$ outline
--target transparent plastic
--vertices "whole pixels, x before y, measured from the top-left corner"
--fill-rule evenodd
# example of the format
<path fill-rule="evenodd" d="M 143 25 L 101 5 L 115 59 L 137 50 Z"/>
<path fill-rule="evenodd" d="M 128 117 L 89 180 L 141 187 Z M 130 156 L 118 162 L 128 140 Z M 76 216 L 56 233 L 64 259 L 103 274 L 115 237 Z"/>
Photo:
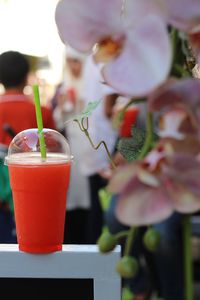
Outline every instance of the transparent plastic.
<path fill-rule="evenodd" d="M 18 164 L 35 163 L 35 162 L 42 163 L 46 162 L 51 163 L 58 163 L 58 161 L 63 162 L 70 161 L 72 158 L 70 150 L 69 144 L 63 135 L 56 131 L 51 129 L 44 129 L 43 132 L 45 141 L 46 149 L 46 159 L 42 159 L 40 151 L 39 135 L 37 127 L 32 129 L 28 129 L 21 132 L 16 135 L 13 139 L 9 146 L 8 150 L 8 154 L 5 158 L 5 164 L 13 163 Z"/>

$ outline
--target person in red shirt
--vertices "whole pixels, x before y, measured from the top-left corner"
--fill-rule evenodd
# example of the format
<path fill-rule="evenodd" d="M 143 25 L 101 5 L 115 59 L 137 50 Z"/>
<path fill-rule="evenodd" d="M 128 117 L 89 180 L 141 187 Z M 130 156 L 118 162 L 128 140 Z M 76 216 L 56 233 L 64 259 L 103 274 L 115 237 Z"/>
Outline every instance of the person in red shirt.
<path fill-rule="evenodd" d="M 27 83 L 27 79 L 30 69 L 28 61 L 24 55 L 15 51 L 10 51 L 0 54 L 0 83 L 4 86 L 5 92 L 4 94 L 0 96 L 0 229 L 0 243 L 16 243 L 16 235 L 13 235 L 15 224 L 13 216 L 13 210 L 12 193 L 10 187 L 7 166 L 4 165 L 4 156 L 6 155 L 8 147 L 14 135 L 25 129 L 32 128 L 37 128 L 36 116 L 34 103 L 30 97 L 24 95 L 23 90 Z M 44 127 L 48 128 L 55 129 L 54 119 L 51 110 L 46 107 L 42 107 L 43 123 Z"/>
<path fill-rule="evenodd" d="M 27 83 L 27 79 L 30 69 L 28 61 L 24 55 L 18 52 L 14 51 L 10 51 L 0 54 L 0 83 L 5 87 L 5 92 L 0 98 L 0 143 L 8 146 L 12 139 L 12 133 L 16 134 L 23 130 L 30 128 L 36 128 L 37 126 L 36 120 L 35 107 L 33 102 L 31 98 L 23 94 L 23 90 Z M 51 110 L 46 107 L 42 107 L 43 123 L 44 127 L 48 128 L 55 129 L 55 126 Z"/>

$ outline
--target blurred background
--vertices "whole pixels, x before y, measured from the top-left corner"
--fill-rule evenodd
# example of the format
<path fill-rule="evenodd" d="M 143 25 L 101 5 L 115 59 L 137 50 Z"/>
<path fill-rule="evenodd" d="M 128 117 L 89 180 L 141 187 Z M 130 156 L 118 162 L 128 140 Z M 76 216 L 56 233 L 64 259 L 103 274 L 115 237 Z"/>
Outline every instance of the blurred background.
<path fill-rule="evenodd" d="M 58 34 L 54 19 L 55 9 L 58 0 L 0 0 L 0 53 L 11 50 L 18 51 L 26 55 L 31 63 L 32 72 L 30 75 L 29 81 L 30 85 L 37 79 L 41 89 L 41 100 L 43 104 L 48 105 L 48 103 L 52 97 L 56 85 L 63 79 L 64 65 L 64 46 L 61 41 Z M 31 89 L 28 85 L 24 92 L 27 94 L 31 93 Z M 2 85 L 0 88 L 0 93 L 4 92 Z"/>

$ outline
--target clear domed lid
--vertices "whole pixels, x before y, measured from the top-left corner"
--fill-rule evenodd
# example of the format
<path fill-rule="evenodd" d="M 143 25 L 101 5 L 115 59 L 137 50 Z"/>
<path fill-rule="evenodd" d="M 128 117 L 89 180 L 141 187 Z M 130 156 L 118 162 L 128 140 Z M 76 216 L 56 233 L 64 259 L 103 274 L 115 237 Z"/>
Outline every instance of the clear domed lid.
<path fill-rule="evenodd" d="M 8 154 L 5 159 L 5 163 L 8 164 L 12 163 L 17 164 L 23 164 L 32 163 L 30 164 L 47 162 L 50 163 L 60 163 L 70 161 L 72 158 L 70 151 L 70 147 L 68 142 L 64 136 L 55 130 L 43 128 L 43 132 L 46 150 L 46 158 L 42 158 L 40 150 L 40 146 L 39 133 L 37 128 L 32 128 L 34 129 L 29 129 L 22 131 L 15 136 L 11 142 L 8 149 Z"/>

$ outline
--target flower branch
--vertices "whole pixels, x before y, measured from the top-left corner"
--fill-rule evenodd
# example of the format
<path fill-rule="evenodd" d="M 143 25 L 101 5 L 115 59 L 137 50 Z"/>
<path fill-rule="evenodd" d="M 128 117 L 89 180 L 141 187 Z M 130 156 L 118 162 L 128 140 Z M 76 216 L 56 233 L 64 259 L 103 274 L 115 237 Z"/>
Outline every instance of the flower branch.
<path fill-rule="evenodd" d="M 135 237 L 136 237 L 137 229 L 135 226 L 132 226 L 129 230 L 128 235 L 126 241 L 124 255 L 130 255 L 132 248 Z"/>
<path fill-rule="evenodd" d="M 81 124 L 78 119 L 74 120 L 74 121 L 78 123 L 80 130 L 85 134 L 94 150 L 98 150 L 101 145 L 103 145 L 107 154 L 111 164 L 114 170 L 116 167 L 116 166 L 112 158 L 112 156 L 109 150 L 108 149 L 106 142 L 104 140 L 100 141 L 97 145 L 94 144 L 91 138 L 88 130 L 89 129 L 89 125 L 88 116 L 86 119 L 86 126 L 84 123 L 84 118 L 81 119 Z"/>
<path fill-rule="evenodd" d="M 147 113 L 147 117 L 146 136 L 145 141 L 140 153 L 138 156 L 138 158 L 139 160 L 144 158 L 146 155 L 151 149 L 153 141 L 153 116 L 151 112 L 149 112 Z"/>

